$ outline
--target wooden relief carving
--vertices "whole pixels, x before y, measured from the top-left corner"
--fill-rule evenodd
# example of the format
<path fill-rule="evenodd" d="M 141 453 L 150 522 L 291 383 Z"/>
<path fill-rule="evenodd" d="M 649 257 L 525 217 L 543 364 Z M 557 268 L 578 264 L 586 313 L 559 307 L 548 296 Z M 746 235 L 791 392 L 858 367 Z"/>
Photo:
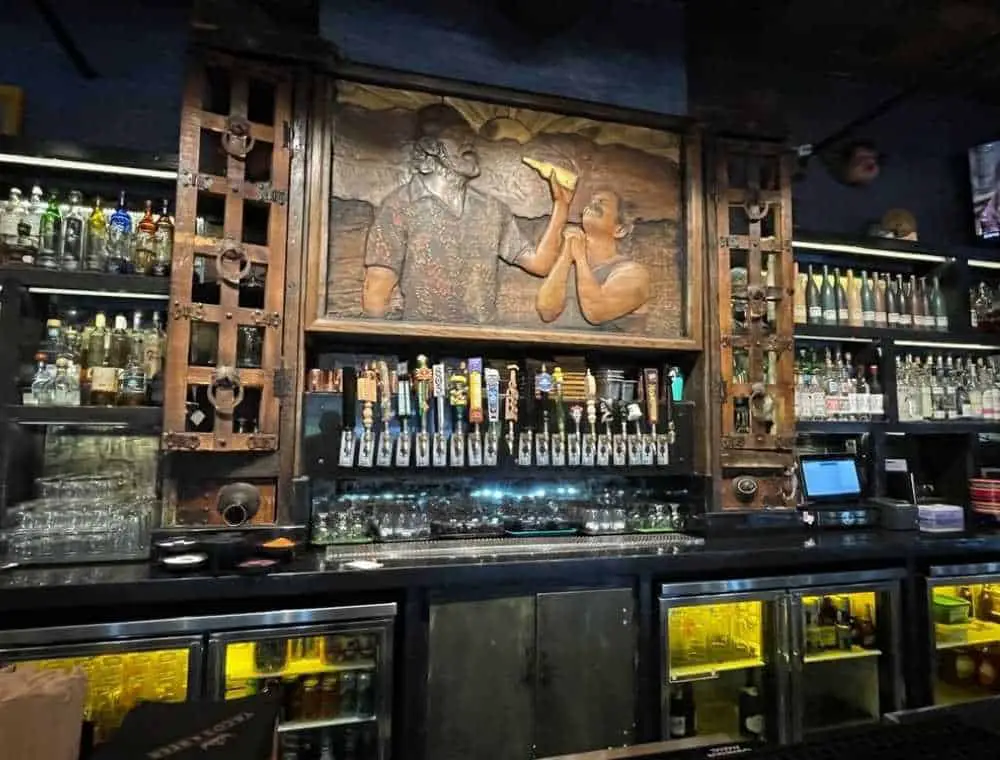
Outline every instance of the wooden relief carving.
<path fill-rule="evenodd" d="M 528 340 L 560 339 L 570 336 L 596 343 L 661 340 L 692 341 L 688 312 L 684 172 L 685 137 L 674 133 L 406 91 L 339 82 L 335 102 L 327 252 L 314 329 L 453 336 L 456 328 L 478 338 L 498 334 Z"/>

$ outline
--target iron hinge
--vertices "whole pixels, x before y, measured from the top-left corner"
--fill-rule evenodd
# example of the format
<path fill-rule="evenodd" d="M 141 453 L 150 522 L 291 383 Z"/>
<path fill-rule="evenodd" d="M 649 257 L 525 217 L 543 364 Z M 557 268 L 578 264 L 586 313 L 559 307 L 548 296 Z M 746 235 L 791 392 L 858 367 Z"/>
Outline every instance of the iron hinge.
<path fill-rule="evenodd" d="M 181 451 L 190 451 L 197 450 L 200 445 L 200 440 L 197 434 L 191 434 L 172 432 L 165 432 L 163 435 L 163 445 L 166 450 Z"/>
<path fill-rule="evenodd" d="M 717 380 L 716 387 L 716 394 L 719 401 L 720 405 L 725 404 L 728 397 L 728 390 L 726 380 L 721 377 Z"/>
<path fill-rule="evenodd" d="M 214 182 L 214 176 L 202 174 L 190 171 L 182 171 L 179 176 L 182 187 L 194 187 L 199 190 L 209 190 L 212 186 Z"/>

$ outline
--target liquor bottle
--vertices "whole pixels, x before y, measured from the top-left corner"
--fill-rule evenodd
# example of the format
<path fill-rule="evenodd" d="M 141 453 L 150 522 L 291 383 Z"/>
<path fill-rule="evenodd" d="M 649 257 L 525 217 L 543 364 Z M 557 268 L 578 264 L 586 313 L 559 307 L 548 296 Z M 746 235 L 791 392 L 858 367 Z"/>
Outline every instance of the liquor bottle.
<path fill-rule="evenodd" d="M 84 268 L 89 271 L 96 271 L 103 272 L 108 271 L 108 228 L 107 219 L 102 207 L 102 201 L 101 197 L 96 197 L 91 212 L 88 217 L 86 225 L 87 229 L 84 262 Z"/>
<path fill-rule="evenodd" d="M 146 200 L 144 214 L 136 225 L 134 265 L 136 274 L 150 274 L 156 254 L 155 250 L 157 225 L 153 215 L 151 200 Z"/>
<path fill-rule="evenodd" d="M 823 322 L 820 291 L 816 283 L 816 279 L 813 270 L 813 265 L 808 265 L 806 291 L 807 319 L 809 324 L 819 324 Z"/>
<path fill-rule="evenodd" d="M 670 738 L 675 739 L 692 737 L 697 734 L 696 725 L 696 717 L 693 688 L 689 682 L 673 686 L 669 703 L 670 727 Z"/>
<path fill-rule="evenodd" d="M 120 372 L 127 362 L 132 346 L 131 333 L 128 326 L 128 321 L 124 314 L 115 315 L 113 326 L 110 335 L 110 362 Z"/>
<path fill-rule="evenodd" d="M 117 398 L 118 388 L 118 370 L 111 362 L 110 340 L 111 335 L 106 326 L 106 315 L 102 312 L 97 312 L 88 340 L 87 360 L 89 373 L 89 404 L 95 406 L 114 406 Z"/>
<path fill-rule="evenodd" d="M 866 271 L 862 269 L 861 274 L 861 284 L 860 288 L 861 296 L 862 320 L 863 326 L 872 327 L 876 326 L 875 305 L 875 296 L 870 279 Z"/>
<path fill-rule="evenodd" d="M 848 312 L 848 324 L 851 326 L 861 326 L 864 324 L 863 317 L 863 310 L 860 281 L 856 280 L 852 269 L 847 269 L 846 285 Z"/>
<path fill-rule="evenodd" d="M 156 221 L 154 248 L 155 254 L 151 270 L 151 274 L 155 276 L 168 277 L 170 273 L 173 252 L 174 234 L 174 225 L 169 214 L 168 200 L 164 199 L 162 203 L 161 212 Z"/>
<path fill-rule="evenodd" d="M 958 397 L 958 387 L 956 379 L 956 374 L 952 357 L 948 356 L 944 363 L 943 372 L 942 370 L 944 393 L 942 401 L 944 409 L 944 419 L 949 420 L 958 417 L 957 403 Z"/>
<path fill-rule="evenodd" d="M 822 285 L 820 299 L 822 310 L 822 323 L 826 325 L 831 325 L 835 326 L 837 323 L 837 313 L 836 290 L 827 265 L 823 265 Z"/>
<path fill-rule="evenodd" d="M 936 364 L 932 364 L 930 358 L 927 360 L 930 366 L 931 378 L 930 388 L 932 408 L 932 419 L 937 420 L 942 420 L 946 419 L 945 385 L 944 368 L 942 357 L 938 355 Z"/>
<path fill-rule="evenodd" d="M 70 207 L 63 221 L 63 230 L 59 262 L 61 268 L 68 271 L 77 271 L 81 268 L 83 255 L 84 233 L 84 219 L 81 193 L 75 190 L 70 192 L 69 197 Z"/>
<path fill-rule="evenodd" d="M 906 328 L 913 328 L 915 325 L 913 307 L 913 291 L 911 286 L 912 280 L 904 282 L 901 275 L 897 275 L 898 287 L 900 294 L 900 326 Z"/>
<path fill-rule="evenodd" d="M 825 419 L 829 421 L 840 419 L 840 372 L 835 368 L 830 349 L 827 348 L 825 362 Z"/>
<path fill-rule="evenodd" d="M 807 314 L 806 292 L 808 288 L 808 275 L 804 273 L 800 273 L 798 262 L 794 262 L 794 278 L 795 286 L 793 300 L 793 315 L 795 324 L 804 324 L 808 323 Z"/>
<path fill-rule="evenodd" d="M 901 326 L 901 319 L 900 315 L 901 309 L 901 293 L 897 286 L 897 280 L 888 280 L 887 285 L 887 302 L 888 324 L 889 328 L 897 328 Z"/>
<path fill-rule="evenodd" d="M 871 649 L 875 648 L 877 641 L 876 628 L 874 622 L 873 612 L 871 604 L 866 604 L 864 615 L 855 616 L 852 624 L 853 630 L 853 641 L 855 645 L 867 649 Z"/>
<path fill-rule="evenodd" d="M 48 406 L 54 403 L 53 375 L 49 371 L 47 365 L 47 356 L 40 351 L 35 357 L 36 368 L 30 388 L 30 392 L 24 400 L 30 404 L 40 406 Z"/>
<path fill-rule="evenodd" d="M 163 381 L 162 372 L 166 336 L 161 326 L 159 312 L 154 312 L 152 316 L 152 325 L 144 330 L 142 338 L 144 357 L 144 367 L 151 402 L 155 404 L 162 403 L 163 390 L 162 385 Z"/>
<path fill-rule="evenodd" d="M 926 314 L 923 307 L 923 281 L 917 279 L 915 275 L 911 275 L 910 279 L 911 301 L 911 309 L 913 316 L 913 328 L 922 330 L 926 328 Z"/>
<path fill-rule="evenodd" d="M 869 404 L 869 413 L 872 420 L 879 421 L 884 417 L 884 393 L 878 375 L 878 365 L 871 365 L 869 368 L 871 378 L 868 384 L 869 390 L 868 402 Z"/>
<path fill-rule="evenodd" d="M 879 327 L 888 327 L 888 319 L 887 284 L 882 277 L 877 273 L 873 273 L 873 281 L 875 312 L 876 325 Z"/>
<path fill-rule="evenodd" d="M 940 287 L 939 277 L 935 276 L 932 278 L 931 311 L 934 317 L 934 325 L 936 330 L 945 332 L 948 331 L 948 318 L 944 299 Z"/>
<path fill-rule="evenodd" d="M 58 260 L 61 244 L 62 217 L 60 211 L 56 192 L 51 192 L 48 204 L 41 217 L 39 230 L 40 242 L 39 253 L 35 263 L 39 266 L 48 269 L 58 269 Z"/>
<path fill-rule="evenodd" d="M 967 384 L 968 402 L 968 415 L 974 419 L 983 419 L 983 397 L 980 377 L 977 372 L 978 365 L 970 360 L 968 366 L 968 380 Z"/>
<path fill-rule="evenodd" d="M 857 369 L 855 389 L 857 416 L 861 421 L 868 421 L 872 419 L 871 402 L 871 389 L 866 377 L 865 366 L 859 365 Z"/>
<path fill-rule="evenodd" d="M 147 399 L 147 377 L 142 361 L 141 342 L 138 350 L 130 350 L 122 370 L 118 401 L 118 406 L 140 406 L 145 404 Z"/>
<path fill-rule="evenodd" d="M 42 216 L 46 209 L 46 205 L 43 199 L 41 187 L 35 185 L 32 189 L 24 220 L 24 224 L 19 226 L 19 247 L 22 251 L 21 260 L 24 264 L 32 265 L 36 263 L 40 240 L 40 232 Z"/>
<path fill-rule="evenodd" d="M 53 380 L 53 404 L 61 406 L 78 406 L 80 402 L 79 386 L 78 379 L 71 370 L 71 362 L 66 356 L 57 358 L 55 376 Z"/>
<path fill-rule="evenodd" d="M 132 220 L 126 208 L 126 193 L 122 191 L 119 198 L 119 204 L 108 221 L 107 256 L 107 271 L 111 273 L 124 274 L 131 274 L 134 270 L 134 263 L 132 255 Z"/>
<path fill-rule="evenodd" d="M 19 236 L 18 229 L 25 214 L 25 210 L 22 204 L 22 191 L 17 188 L 11 188 L 8 199 L 3 209 L 3 215 L 0 221 L 0 245 L 9 248 L 17 248 Z"/>
<path fill-rule="evenodd" d="M 839 268 L 834 268 L 834 291 L 837 314 L 837 324 L 842 325 L 847 325 L 849 321 L 849 312 L 847 300 L 847 294 L 844 286 L 844 282 L 841 276 Z"/>

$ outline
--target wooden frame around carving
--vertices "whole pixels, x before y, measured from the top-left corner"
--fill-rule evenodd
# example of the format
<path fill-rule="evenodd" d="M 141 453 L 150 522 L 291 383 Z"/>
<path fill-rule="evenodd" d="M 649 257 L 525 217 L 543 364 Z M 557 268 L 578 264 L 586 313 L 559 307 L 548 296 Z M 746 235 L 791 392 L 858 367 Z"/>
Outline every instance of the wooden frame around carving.
<path fill-rule="evenodd" d="M 442 338 L 600 348 L 700 351 L 703 347 L 703 320 L 704 212 L 701 161 L 701 136 L 689 120 L 595 104 L 356 66 L 339 66 L 336 76 L 317 83 L 309 137 L 306 248 L 307 255 L 302 328 L 307 332 L 399 338 Z M 325 314 L 330 221 L 333 147 L 336 126 L 333 115 L 338 81 L 387 87 L 573 116 L 675 133 L 680 141 L 681 198 L 683 227 L 677 248 L 685 253 L 684 312 L 685 335 L 665 337 L 576 329 L 543 329 L 415 322 L 330 317 Z"/>

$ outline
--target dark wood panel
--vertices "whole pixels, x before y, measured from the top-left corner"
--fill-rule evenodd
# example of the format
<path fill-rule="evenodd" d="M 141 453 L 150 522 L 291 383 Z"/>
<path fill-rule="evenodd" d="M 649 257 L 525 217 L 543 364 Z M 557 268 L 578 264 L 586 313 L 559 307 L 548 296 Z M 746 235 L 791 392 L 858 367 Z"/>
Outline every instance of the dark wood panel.
<path fill-rule="evenodd" d="M 637 694 L 636 689 L 637 630 L 634 591 L 630 588 L 620 588 L 540 594 L 537 599 L 538 681 L 536 697 L 536 756 L 544 757 L 631 744 L 635 739 Z"/>
<path fill-rule="evenodd" d="M 471 758 L 489 758 L 497 760 L 521 760 L 532 756 L 535 612 L 534 596 L 434 604 L 430 612 L 429 657 L 427 699 L 427 738 L 426 759 L 431 760 L 467 760 Z"/>

